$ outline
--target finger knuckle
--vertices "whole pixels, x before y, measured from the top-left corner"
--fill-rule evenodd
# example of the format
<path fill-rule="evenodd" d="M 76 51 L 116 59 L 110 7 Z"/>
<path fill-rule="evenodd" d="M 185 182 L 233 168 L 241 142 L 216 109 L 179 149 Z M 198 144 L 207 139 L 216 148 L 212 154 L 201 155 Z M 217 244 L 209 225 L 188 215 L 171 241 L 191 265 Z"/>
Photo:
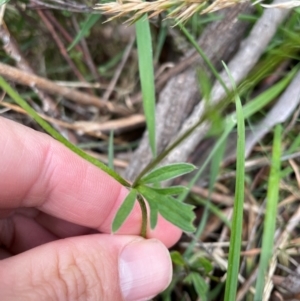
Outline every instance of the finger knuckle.
<path fill-rule="evenodd" d="M 78 255 L 76 251 L 73 250 L 67 253 L 69 253 L 66 258 L 60 254 L 58 256 L 59 258 L 57 262 L 57 277 L 60 291 L 59 296 L 64 295 L 66 301 L 75 301 L 104 300 L 103 298 L 105 291 L 103 288 L 103 284 L 91 259 L 85 256 L 83 257 Z"/>

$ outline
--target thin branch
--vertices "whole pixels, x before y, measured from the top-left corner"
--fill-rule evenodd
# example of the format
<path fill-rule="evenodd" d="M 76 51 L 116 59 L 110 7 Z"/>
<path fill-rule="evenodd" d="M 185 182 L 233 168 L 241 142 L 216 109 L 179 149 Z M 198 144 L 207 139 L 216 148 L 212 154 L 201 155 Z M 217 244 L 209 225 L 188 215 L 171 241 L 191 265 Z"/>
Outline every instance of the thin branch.
<path fill-rule="evenodd" d="M 73 72 L 79 80 L 84 82 L 86 81 L 74 63 L 69 56 L 65 47 L 50 21 L 48 20 L 46 12 L 44 12 L 41 10 L 37 10 L 37 12 L 40 17 L 48 29 L 52 36 L 59 49 L 61 54 L 69 65 Z"/>
<path fill-rule="evenodd" d="M 120 63 L 116 70 L 114 75 L 111 81 L 110 82 L 108 87 L 104 95 L 103 96 L 104 99 L 107 100 L 109 99 L 111 94 L 113 91 L 118 80 L 126 62 L 130 54 L 133 44 L 135 40 L 135 36 L 132 36 L 124 52 L 124 54 Z"/>
<path fill-rule="evenodd" d="M 130 112 L 125 108 L 121 106 L 113 104 L 102 99 L 98 97 L 81 92 L 76 90 L 61 86 L 56 84 L 50 80 L 34 75 L 28 73 L 0 62 L 0 74 L 10 80 L 22 85 L 39 88 L 45 91 L 50 94 L 57 94 L 67 98 L 72 101 L 84 105 L 92 105 L 99 108 L 108 110 L 109 112 L 114 113 L 121 115 L 128 115 Z"/>
<path fill-rule="evenodd" d="M 66 10 L 70 12 L 84 13 L 93 12 L 92 8 L 86 5 L 77 3 L 77 2 L 66 1 L 52 0 L 47 1 L 47 2 L 43 0 L 33 0 L 30 2 L 31 3 L 26 5 L 27 8 L 36 9 L 42 9 L 47 8 L 59 10 Z"/>
<path fill-rule="evenodd" d="M 68 43 L 71 43 L 73 40 L 72 36 L 67 32 L 65 28 L 61 25 L 50 11 L 46 11 L 47 15 L 48 18 L 53 25 L 61 34 Z M 83 50 L 79 44 L 77 44 L 74 46 L 77 51 L 82 53 L 84 56 Z"/>
<path fill-rule="evenodd" d="M 18 67 L 22 70 L 35 75 L 35 72 L 28 62 L 24 57 L 21 52 L 15 40 L 11 35 L 4 21 L 0 27 L 0 38 L 2 41 L 4 50 L 8 56 L 14 59 Z M 42 91 L 36 87 L 32 87 L 34 91 L 39 97 L 43 105 L 43 112 L 50 112 L 56 115 L 58 114 L 55 101 L 52 99 Z"/>
<path fill-rule="evenodd" d="M 86 41 L 84 37 L 82 37 L 80 41 L 83 51 L 83 55 L 85 59 L 87 65 L 95 80 L 100 81 L 100 75 L 92 59 L 92 57 L 88 47 Z M 79 32 L 80 30 L 78 23 L 74 15 L 72 17 L 72 21 L 76 31 Z"/>

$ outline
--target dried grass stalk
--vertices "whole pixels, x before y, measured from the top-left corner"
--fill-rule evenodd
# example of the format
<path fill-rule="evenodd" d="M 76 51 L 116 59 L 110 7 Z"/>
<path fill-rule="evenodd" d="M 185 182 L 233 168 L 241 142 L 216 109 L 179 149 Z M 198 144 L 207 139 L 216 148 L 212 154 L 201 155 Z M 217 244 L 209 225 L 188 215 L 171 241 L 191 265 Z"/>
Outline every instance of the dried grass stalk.
<path fill-rule="evenodd" d="M 126 0 L 119 2 L 111 2 L 103 4 L 98 4 L 93 8 L 96 10 L 100 10 L 104 13 L 109 14 L 113 14 L 114 16 L 107 20 L 109 21 L 113 19 L 125 16 L 129 14 L 131 17 L 126 21 L 129 23 L 133 23 L 147 13 L 149 13 L 149 18 L 155 17 L 159 14 L 166 12 L 166 18 L 172 18 L 177 20 L 177 22 L 183 22 L 187 20 L 196 13 L 205 14 L 244 2 L 249 0 L 216 0 L 212 3 L 208 0 L 158 0 L 150 2 L 145 2 L 141 0 Z"/>

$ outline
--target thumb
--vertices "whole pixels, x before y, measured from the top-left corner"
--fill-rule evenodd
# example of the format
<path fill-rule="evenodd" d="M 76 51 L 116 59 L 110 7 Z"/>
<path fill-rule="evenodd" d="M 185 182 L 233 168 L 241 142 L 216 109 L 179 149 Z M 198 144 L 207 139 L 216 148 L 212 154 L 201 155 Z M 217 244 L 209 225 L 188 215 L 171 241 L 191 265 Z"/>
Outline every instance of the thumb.
<path fill-rule="evenodd" d="M 85 236 L 65 239 L 49 243 L 7 259 L 0 261 L 0 299 L 4 301 L 17 300 L 57 300 L 62 301 L 66 300 L 119 301 L 123 300 L 134 301 L 150 299 L 166 288 L 171 280 L 172 272 L 172 267 L 168 251 L 160 241 L 152 239 L 146 240 L 133 236 L 117 236 L 96 234 Z"/>

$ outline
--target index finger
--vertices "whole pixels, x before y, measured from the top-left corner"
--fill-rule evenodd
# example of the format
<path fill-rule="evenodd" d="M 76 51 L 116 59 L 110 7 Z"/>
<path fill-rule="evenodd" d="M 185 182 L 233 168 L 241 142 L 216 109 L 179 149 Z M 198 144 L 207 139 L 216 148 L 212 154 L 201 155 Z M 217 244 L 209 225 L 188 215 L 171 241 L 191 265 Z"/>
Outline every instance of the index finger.
<path fill-rule="evenodd" d="M 120 205 L 128 193 L 127 189 L 100 169 L 87 162 L 50 137 L 3 118 L 0 118 L 0 127 L 1 131 L 0 140 L 0 188 L 0 209 L 12 209 L 20 207 L 36 207 L 49 214 L 77 224 L 96 229 L 102 232 L 110 232 L 112 221 Z M 180 234 L 180 230 L 161 219 L 153 236 L 159 236 L 162 241 L 169 245 L 175 242 Z M 122 227 L 121 233 L 132 234 L 139 234 L 141 223 L 141 213 L 137 203 L 133 211 Z M 163 233 L 160 229 L 164 228 Z"/>

